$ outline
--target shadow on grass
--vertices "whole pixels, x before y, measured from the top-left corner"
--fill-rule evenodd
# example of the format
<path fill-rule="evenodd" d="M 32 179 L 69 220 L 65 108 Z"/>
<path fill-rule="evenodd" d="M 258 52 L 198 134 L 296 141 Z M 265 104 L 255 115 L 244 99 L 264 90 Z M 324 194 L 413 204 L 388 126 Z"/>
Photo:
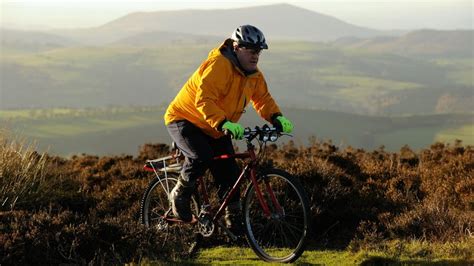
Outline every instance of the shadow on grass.
<path fill-rule="evenodd" d="M 474 260 L 441 260 L 437 261 L 419 260 L 399 260 L 381 257 L 379 256 L 371 256 L 360 264 L 362 266 L 368 266 L 391 265 L 438 265 L 436 266 L 446 265 L 453 266 L 451 265 L 459 266 L 470 265 L 474 265 Z"/>

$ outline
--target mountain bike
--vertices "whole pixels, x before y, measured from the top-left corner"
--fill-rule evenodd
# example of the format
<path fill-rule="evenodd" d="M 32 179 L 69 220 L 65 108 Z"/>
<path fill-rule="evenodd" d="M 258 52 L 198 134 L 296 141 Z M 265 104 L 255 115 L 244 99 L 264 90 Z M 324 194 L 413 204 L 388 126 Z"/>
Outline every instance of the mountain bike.
<path fill-rule="evenodd" d="M 225 160 L 229 158 L 236 158 L 244 160 L 241 173 L 234 185 L 227 192 L 223 198 L 216 203 L 211 201 L 204 177 L 198 178 L 196 190 L 191 199 L 191 207 L 193 214 L 193 221 L 185 223 L 173 215 L 171 209 L 170 192 L 177 182 L 184 158 L 177 147 L 173 154 L 165 157 L 146 161 L 144 169 L 155 174 L 144 194 L 141 203 L 141 220 L 144 225 L 155 228 L 160 231 L 163 237 L 162 245 L 167 245 L 171 241 L 178 241 L 176 248 L 177 256 L 181 258 L 192 256 L 203 239 L 212 236 L 217 226 L 235 241 L 237 237 L 224 225 L 222 217 L 229 200 L 238 191 L 238 187 L 247 182 L 247 187 L 241 199 L 242 205 L 242 217 L 246 240 L 257 256 L 266 261 L 273 262 L 292 262 L 298 259 L 304 251 L 310 227 L 310 210 L 307 196 L 299 180 L 283 170 L 265 167 L 262 162 L 267 142 L 275 142 L 283 134 L 275 128 L 266 125 L 262 127 L 246 128 L 244 134 L 247 147 L 245 152 L 217 156 L 212 160 Z M 259 145 L 259 149 L 252 143 L 256 140 Z"/>

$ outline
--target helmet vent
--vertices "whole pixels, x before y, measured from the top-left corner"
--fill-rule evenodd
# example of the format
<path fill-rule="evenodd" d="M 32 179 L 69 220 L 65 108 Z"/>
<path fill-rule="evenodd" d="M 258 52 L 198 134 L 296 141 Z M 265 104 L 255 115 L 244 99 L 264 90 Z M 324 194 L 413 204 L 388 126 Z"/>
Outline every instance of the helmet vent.
<path fill-rule="evenodd" d="M 268 49 L 264 35 L 259 29 L 251 25 L 242 25 L 237 28 L 233 33 L 231 37 L 231 38 L 239 44 L 243 45 L 247 45 L 259 47 L 261 49 Z"/>

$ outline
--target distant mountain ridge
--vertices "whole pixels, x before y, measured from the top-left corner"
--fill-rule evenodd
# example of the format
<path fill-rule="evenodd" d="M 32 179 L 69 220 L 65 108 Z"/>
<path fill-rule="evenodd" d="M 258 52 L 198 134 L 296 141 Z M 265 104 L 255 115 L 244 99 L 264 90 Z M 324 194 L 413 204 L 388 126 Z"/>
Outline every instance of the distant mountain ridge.
<path fill-rule="evenodd" d="M 28 51 L 34 51 L 34 52 L 65 47 L 77 44 L 73 40 L 59 35 L 48 33 L 36 31 L 14 30 L 0 28 L 1 34 L 0 43 L 2 48 L 12 48 L 17 50 Z"/>
<path fill-rule="evenodd" d="M 217 36 L 203 35 L 199 35 L 184 33 L 179 33 L 163 31 L 155 31 L 151 32 L 145 32 L 123 38 L 111 44 L 124 45 L 142 46 L 159 45 L 167 44 L 188 43 L 195 43 L 199 44 L 206 43 L 211 43 L 214 45 L 223 40 Z"/>
<path fill-rule="evenodd" d="M 210 35 L 229 36 L 232 31 L 236 26 L 244 24 L 253 24 L 263 29 L 266 34 L 276 39 L 291 39 L 315 41 L 328 40 L 341 36 L 349 35 L 364 36 L 362 35 L 372 36 L 381 32 L 367 28 L 355 26 L 333 17 L 288 4 L 277 4 L 273 5 L 232 9 L 210 10 L 197 10 L 167 11 L 144 13 L 134 13 L 118 19 L 102 26 L 101 28 L 115 28 L 119 27 L 124 30 L 148 29 L 159 29 L 184 33 L 189 33 L 205 35 Z"/>
<path fill-rule="evenodd" d="M 135 35 L 148 32 L 157 32 L 162 31 L 188 34 L 226 37 L 239 25 L 252 24 L 257 26 L 264 31 L 267 39 L 280 40 L 328 41 L 346 36 L 369 37 L 380 35 L 394 35 L 394 32 L 385 32 L 353 25 L 333 17 L 288 4 L 278 4 L 272 5 L 233 9 L 209 10 L 189 10 L 146 12 L 138 12 L 127 15 L 95 28 L 71 30 L 58 30 L 53 32 L 59 35 L 64 36 L 89 44 L 102 44 L 111 43 Z"/>
<path fill-rule="evenodd" d="M 195 42 L 215 42 L 227 37 L 237 25 L 246 24 L 253 24 L 262 29 L 270 42 L 280 40 L 322 42 L 334 42 L 338 45 L 348 46 L 384 52 L 389 51 L 396 51 L 400 54 L 409 53 L 427 53 L 446 52 L 464 54 L 472 47 L 473 30 L 440 31 L 436 30 L 395 31 L 382 31 L 356 26 L 333 17 L 288 4 L 271 5 L 232 9 L 160 11 L 156 12 L 135 12 L 116 19 L 98 27 L 89 28 L 56 30 L 44 32 L 1 29 L 3 46 L 7 45 L 31 48 L 36 44 L 44 49 L 67 46 L 122 44 L 127 45 L 150 45 L 166 43 Z"/>

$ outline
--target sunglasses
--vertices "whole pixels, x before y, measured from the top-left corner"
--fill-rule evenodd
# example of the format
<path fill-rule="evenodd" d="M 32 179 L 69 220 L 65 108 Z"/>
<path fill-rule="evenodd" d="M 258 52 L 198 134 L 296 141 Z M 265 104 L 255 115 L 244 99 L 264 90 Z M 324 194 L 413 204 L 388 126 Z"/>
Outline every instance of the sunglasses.
<path fill-rule="evenodd" d="M 250 47 L 242 45 L 239 45 L 239 48 L 244 50 L 253 55 L 260 55 L 262 53 L 262 49 L 257 47 Z"/>

